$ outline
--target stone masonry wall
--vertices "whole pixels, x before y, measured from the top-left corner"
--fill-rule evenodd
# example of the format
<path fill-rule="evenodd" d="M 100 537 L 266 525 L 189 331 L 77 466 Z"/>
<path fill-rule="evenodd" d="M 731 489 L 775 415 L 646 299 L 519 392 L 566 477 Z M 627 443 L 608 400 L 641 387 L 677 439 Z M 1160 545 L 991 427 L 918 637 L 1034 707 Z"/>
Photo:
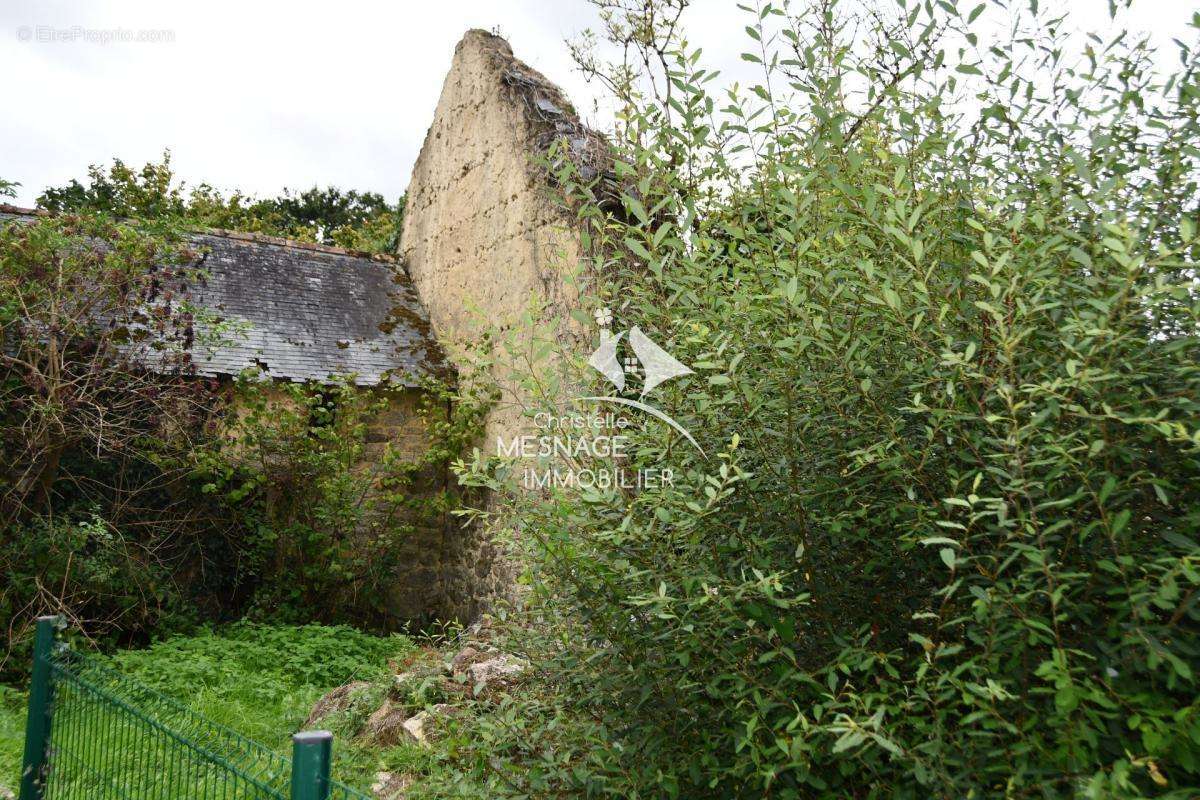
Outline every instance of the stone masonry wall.
<path fill-rule="evenodd" d="M 474 29 L 460 41 L 408 188 L 400 260 L 414 282 L 439 342 L 453 358 L 487 326 L 499 336 L 527 340 L 531 330 L 521 320 L 533 300 L 545 310 L 541 319 L 565 319 L 578 297 L 569 277 L 580 259 L 579 240 L 563 210 L 553 202 L 546 171 L 536 161 L 557 137 L 566 141 L 573 156 L 600 149 L 600 138 L 582 126 L 566 98 L 550 81 L 514 57 L 506 40 Z M 448 592 L 471 616 L 492 596 L 510 594 L 512 569 L 485 530 L 453 531 L 448 563 L 444 564 Z M 504 396 L 488 418 L 483 446 L 494 454 L 498 436 L 509 437 L 530 427 L 523 417 L 519 385 L 499 366 L 493 375 Z M 579 334 L 568 321 L 554 329 L 561 347 L 576 347 Z"/>
<path fill-rule="evenodd" d="M 460 41 L 408 189 L 400 258 L 417 288 L 439 342 L 449 349 L 475 340 L 481 326 L 491 326 L 504 335 L 518 328 L 532 297 L 550 307 L 548 316 L 568 310 L 576 300 L 566 276 L 579 263 L 579 241 L 563 211 L 552 202 L 545 172 L 536 162 L 559 120 L 575 120 L 570 129 L 581 129 L 568 101 L 551 82 L 515 58 L 505 39 L 474 29 Z M 496 376 L 507 394 L 488 422 L 488 440 L 494 446 L 496 433 L 511 433 L 521 428 L 519 400 L 512 383 L 502 374 Z"/>
<path fill-rule="evenodd" d="M 385 598 L 364 598 L 365 609 L 385 609 L 392 621 L 421 624 L 431 619 L 454 617 L 457 610 L 445 591 L 444 568 L 447 540 L 446 519 L 425 511 L 418 513 L 392 507 L 386 503 L 379 513 L 388 515 L 386 519 L 368 520 L 360 536 L 390 535 L 398 524 L 411 525 L 414 529 L 395 544 L 396 568 Z M 361 467 L 366 473 L 381 463 L 388 449 L 403 462 L 418 462 L 429 446 L 428 431 L 420 413 L 421 391 L 412 389 L 386 391 L 386 407 L 370 419 L 367 425 Z M 444 471 L 428 468 L 419 475 L 406 494 L 419 502 L 432 496 L 444 488 L 449 477 Z"/>
<path fill-rule="evenodd" d="M 385 597 L 347 596 L 336 598 L 338 605 L 369 624 L 390 627 L 406 623 L 419 625 L 434 619 L 469 619 L 478 612 L 472 591 L 462 585 L 460 571 L 446 568 L 458 562 L 454 520 L 423 505 L 449 486 L 452 478 L 443 466 L 424 468 L 404 493 L 420 506 L 416 511 L 382 502 L 374 513 L 366 515 L 350 546 L 365 545 L 371 537 L 390 536 L 410 526 L 390 549 L 397 562 Z M 420 411 L 422 390 L 409 388 L 361 388 L 386 401 L 385 407 L 367 421 L 362 455 L 354 468 L 371 498 L 386 490 L 380 485 L 381 467 L 388 451 L 402 462 L 417 463 L 431 446 L 426 422 Z M 268 383 L 263 397 L 268 409 L 297 410 L 290 396 Z M 230 424 L 222 433 L 227 454 L 236 457 L 241 447 Z M 226 396 L 233 401 L 224 411 L 237 419 L 250 412 L 231 392 Z"/>
<path fill-rule="evenodd" d="M 397 545 L 398 566 L 386 598 L 368 598 L 371 607 L 385 608 L 392 621 L 420 624 L 433 620 L 457 619 L 464 622 L 477 618 L 487 598 L 503 592 L 507 576 L 494 569 L 495 551 L 489 542 L 462 529 L 462 521 L 448 512 L 426 504 L 445 490 L 457 491 L 456 482 L 447 465 L 427 466 L 416 477 L 405 493 L 419 505 L 412 513 L 400 512 L 401 519 L 389 520 L 414 526 L 412 532 Z M 429 430 L 420 410 L 422 395 L 419 390 L 389 390 L 387 407 L 369 421 L 361 466 L 365 471 L 380 463 L 386 449 L 407 463 L 418 462 L 430 448 Z"/>

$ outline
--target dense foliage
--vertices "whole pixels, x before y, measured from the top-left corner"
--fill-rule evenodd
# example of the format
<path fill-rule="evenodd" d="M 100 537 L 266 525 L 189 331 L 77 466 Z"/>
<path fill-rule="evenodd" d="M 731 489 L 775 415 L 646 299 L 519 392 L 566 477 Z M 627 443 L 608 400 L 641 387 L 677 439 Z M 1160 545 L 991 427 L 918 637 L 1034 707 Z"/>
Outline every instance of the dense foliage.
<path fill-rule="evenodd" d="M 203 572 L 205 557 L 222 559 L 220 530 L 204 507 L 186 503 L 186 470 L 171 467 L 203 432 L 205 382 L 194 377 L 187 350 L 210 345 L 222 327 L 177 298 L 180 288 L 196 278 L 187 249 L 173 230 L 140 228 L 95 217 L 64 216 L 11 225 L 0 231 L 0 445 L 4 449 L 0 476 L 0 618 L 5 622 L 4 644 L 22 640 L 37 613 L 62 613 L 100 637 L 117 630 L 141 631 L 190 614 L 178 592 L 172 591 L 172 576 L 187 571 Z M 215 585 L 196 576 L 209 592 Z M 10 667 L 5 651 L 0 668 Z"/>
<path fill-rule="evenodd" d="M 248 613 L 272 620 L 346 622 L 392 630 L 400 623 L 388 614 L 388 590 L 406 542 L 418 528 L 445 525 L 458 493 L 448 478 L 448 464 L 474 436 L 488 399 L 448 405 L 449 386 L 431 379 L 413 413 L 424 417 L 430 446 L 421 454 L 401 453 L 379 438 L 368 444 L 370 420 L 394 399 L 389 392 L 356 390 L 350 377 L 324 385 L 277 385 L 256 374 L 231 382 L 198 376 L 191 356 L 246 334 L 240 325 L 187 302 L 186 288 L 204 280 L 201 255 L 183 232 L 196 224 L 192 206 L 182 206 L 165 167 L 95 185 L 107 205 L 74 213 L 46 214 L 0 228 L 0 570 L 5 576 L 0 588 L 0 675 L 25 671 L 33 619 L 39 614 L 60 613 L 98 642 L 126 643 Z M 114 213 L 142 216 L 117 222 Z"/>
<path fill-rule="evenodd" d="M 748 61 L 763 68 L 760 83 L 724 89 L 682 40 L 671 4 L 604 3 L 609 36 L 631 57 L 605 72 L 624 106 L 616 141 L 624 214 L 605 215 L 565 159 L 550 159 L 587 236 L 598 293 L 624 329 L 636 324 L 698 373 L 656 390 L 653 400 L 697 437 L 705 458 L 664 424 L 627 429 L 636 446 L 628 466 L 674 466 L 675 486 L 512 497 L 513 541 L 532 559 L 530 609 L 512 636 L 539 665 L 543 687 L 477 722 L 476 745 L 462 748 L 481 796 L 768 797 L 1193 797 L 1200 786 L 1200 534 L 1200 300 L 1196 285 L 1200 50 L 1180 43 L 1169 78 L 1155 74 L 1146 46 L 1130 35 L 1076 41 L 1049 10 L 909 2 L 864 13 L 832 1 L 747 9 Z M 468 478 L 503 490 L 505 472 L 478 460 Z M 550 366 L 527 371 L 534 387 Z"/>
<path fill-rule="evenodd" d="M 227 195 L 204 182 L 189 188 L 175 177 L 167 151 L 160 162 L 133 169 L 116 158 L 107 171 L 97 164 L 90 167 L 86 184 L 74 179 L 64 186 L 47 188 L 38 199 L 38 207 L 54 212 L 102 213 L 114 216 L 147 220 L 171 220 L 190 227 L 227 229 L 340 246 L 368 252 L 394 253 L 398 247 L 404 200 L 391 205 L 379 193 L 314 187 L 301 192 L 285 189 L 275 198 L 257 198 L 235 191 Z"/>
<path fill-rule="evenodd" d="M 411 412 L 417 414 L 427 435 L 426 447 L 418 455 L 392 447 L 371 423 L 409 396 L 402 391 L 364 390 L 347 380 L 318 385 L 264 382 L 252 373 L 235 382 L 216 435 L 191 451 L 192 476 L 205 496 L 224 508 L 241 534 L 240 581 L 249 592 L 246 610 L 256 616 L 292 621 L 351 622 L 359 626 L 385 630 L 397 627 L 389 606 L 389 591 L 411 550 L 405 548 L 407 539 L 447 525 L 449 513 L 463 501 L 448 466 L 476 437 L 490 398 L 430 378 Z M 451 408 L 447 400 L 452 394 L 459 399 Z"/>
<path fill-rule="evenodd" d="M 1200 789 L 1200 421 L 1200 302 L 1196 282 L 1200 201 L 1200 49 L 1180 43 L 1164 78 L 1146 45 L 1130 34 L 1079 39 L 1039 4 L 910 2 L 864 10 L 830 0 L 747 9 L 748 62 L 762 68 L 760 82 L 723 88 L 682 36 L 686 1 L 599 0 L 607 39 L 626 60 L 613 64 L 581 45 L 580 66 L 612 88 L 621 107 L 610 187 L 621 186 L 620 214 L 556 151 L 546 159 L 579 226 L 598 308 L 610 308 L 621 330 L 637 325 L 696 371 L 648 398 L 692 432 L 704 454 L 657 421 L 623 430 L 634 444 L 623 468 L 671 466 L 675 483 L 623 491 L 511 492 L 516 466 L 483 457 L 461 466 L 465 481 L 494 490 L 486 515 L 507 523 L 530 589 L 504 644 L 535 665 L 517 693 L 491 698 L 484 713 L 456 717 L 443 748 L 456 769 L 432 772 L 412 791 L 430 796 L 1193 798 Z M 6 618 L 62 600 L 58 583 L 124 621 L 124 604 L 160 596 L 159 572 L 137 569 L 144 549 L 112 515 L 142 509 L 86 494 L 105 465 L 135 463 L 143 475 L 187 474 L 169 487 L 212 499 L 233 538 L 242 608 L 299 618 L 329 591 L 369 597 L 387 577 L 387 551 L 346 547 L 415 472 L 445 463 L 473 439 L 488 398 L 458 403 L 424 465 L 384 465 L 378 494 L 363 495 L 356 466 L 373 400 L 337 387 L 288 388 L 281 398 L 246 380 L 240 413 L 218 419 L 222 436 L 178 452 L 145 427 L 160 417 L 135 407 L 119 455 L 99 433 L 63 440 L 87 468 L 40 453 L 92 409 L 110 407 L 103 393 L 55 395 L 41 370 L 17 369 L 11 341 L 52 365 L 59 322 L 30 326 L 27 307 L 58 308 L 48 263 L 101 271 L 160 261 L 142 234 L 66 219 L 3 235 L 0 258 L 25 279 L 3 283 L 5 406 L 8 517 L 4 546 Z M 228 665 L 252 704 L 311 703 L 308 684 L 294 695 L 257 694 L 297 669 L 340 681 L 380 652 L 347 633 L 307 641 L 249 626 L 225 639 L 171 640 L 157 656 L 123 656 L 123 666 L 182 693 Z M 110 212 L 324 238 L 345 205 L 318 197 L 245 211 L 243 199 L 185 199 L 158 173 L 113 170 L 42 200 Z M 512 342 L 528 393 L 558 413 L 582 378 L 545 343 Z M 115 257 L 85 246 L 94 239 L 116 240 Z M 425 510 L 444 515 L 454 499 L 448 492 Z"/>
<path fill-rule="evenodd" d="M 279 696 L 299 687 L 337 687 L 354 680 L 368 680 L 387 675 L 388 661 L 411 647 L 409 640 L 401 636 L 375 637 L 347 626 L 281 626 L 240 622 L 216 629 L 206 628 L 187 636 L 170 637 L 145 649 L 117 651 L 111 660 L 122 672 L 176 699 L 188 701 L 199 692 L 217 691 L 238 696 L 242 705 L 251 706 L 256 702 L 278 704 Z M 286 730 L 271 731 L 272 736 L 284 734 Z M 229 680 L 227 675 L 236 675 L 239 680 Z"/>

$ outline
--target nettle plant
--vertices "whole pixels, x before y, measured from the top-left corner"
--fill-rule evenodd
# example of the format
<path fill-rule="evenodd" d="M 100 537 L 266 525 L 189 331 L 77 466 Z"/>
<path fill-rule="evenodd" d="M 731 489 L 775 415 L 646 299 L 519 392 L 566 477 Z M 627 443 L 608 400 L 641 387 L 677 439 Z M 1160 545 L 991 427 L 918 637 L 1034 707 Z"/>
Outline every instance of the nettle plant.
<path fill-rule="evenodd" d="M 675 487 L 520 498 L 517 538 L 530 551 L 534 625 L 519 633 L 547 681 L 478 725 L 485 746 L 510 756 L 511 769 L 479 751 L 479 778 L 489 791 L 548 796 L 580 791 L 628 796 L 924 797 L 1193 797 L 1200 784 L 1200 489 L 1200 302 L 1196 284 L 1200 86 L 1196 45 L 1173 42 L 1166 75 L 1153 70 L 1149 45 L 1130 33 L 1072 39 L 1050 9 L 1001 3 L 903 2 L 864 8 L 832 1 L 747 8 L 748 61 L 762 69 L 755 84 L 723 88 L 678 31 L 678 4 L 601 2 L 608 41 L 629 59 L 611 66 L 593 54 L 583 64 L 613 87 L 622 110 L 614 142 L 622 212 L 611 214 L 567 159 L 551 160 L 581 226 L 604 301 L 698 372 L 655 397 L 711 454 L 706 461 L 663 425 L 636 429 L 633 463 L 674 465 Z"/>

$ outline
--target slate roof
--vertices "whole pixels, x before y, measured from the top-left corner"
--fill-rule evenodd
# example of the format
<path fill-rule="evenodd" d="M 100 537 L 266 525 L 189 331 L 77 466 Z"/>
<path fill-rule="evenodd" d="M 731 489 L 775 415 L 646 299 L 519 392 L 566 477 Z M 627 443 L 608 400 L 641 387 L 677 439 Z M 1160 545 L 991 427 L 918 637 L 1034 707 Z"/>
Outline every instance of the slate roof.
<path fill-rule="evenodd" d="M 187 290 L 188 299 L 231 324 L 232 333 L 222 335 L 220 345 L 213 350 L 197 345 L 191 355 L 199 373 L 205 375 L 236 375 L 253 366 L 274 378 L 299 382 L 327 380 L 334 376 L 354 374 L 357 386 L 373 386 L 384 382 L 402 386 L 418 386 L 422 377 L 441 372 L 442 356 L 430 329 L 428 317 L 408 276 L 397 263 L 345 250 L 251 234 L 212 232 L 189 236 L 206 279 Z M 0 224 L 31 219 L 32 211 L 0 205 Z"/>

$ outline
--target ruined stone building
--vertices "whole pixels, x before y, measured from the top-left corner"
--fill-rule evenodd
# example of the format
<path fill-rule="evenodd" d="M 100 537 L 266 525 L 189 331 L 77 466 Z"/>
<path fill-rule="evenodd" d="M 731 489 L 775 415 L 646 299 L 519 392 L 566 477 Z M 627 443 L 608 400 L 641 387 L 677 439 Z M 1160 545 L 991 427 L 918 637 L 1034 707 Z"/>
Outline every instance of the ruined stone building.
<path fill-rule="evenodd" d="M 515 57 L 506 40 L 481 30 L 470 30 L 459 43 L 408 186 L 399 260 L 426 312 L 435 338 L 447 353 L 462 353 L 485 325 L 502 336 L 527 337 L 522 318 L 533 307 L 541 310 L 541 319 L 558 319 L 554 333 L 562 350 L 579 346 L 578 333 L 567 316 L 578 300 L 576 276 L 582 255 L 573 217 L 559 200 L 544 161 L 550 150 L 573 161 L 584 181 L 599 177 L 611 184 L 611 173 L 598 175 L 598 166 L 608 164 L 608 146 L 603 137 L 586 127 L 558 86 Z M 456 555 L 445 565 L 450 606 L 474 613 L 492 596 L 506 594 L 512 574 L 483 529 L 459 530 Z M 522 428 L 520 386 L 498 366 L 492 375 L 502 392 L 502 400 L 489 416 L 483 442 L 494 443 L 498 435 L 511 435 Z"/>
<path fill-rule="evenodd" d="M 401 245 L 401 260 L 427 310 L 436 336 L 451 349 L 477 334 L 480 310 L 491 324 L 507 331 L 535 299 L 553 311 L 563 311 L 574 303 L 575 291 L 570 272 L 579 263 L 579 243 L 570 217 L 551 197 L 546 169 L 539 161 L 556 141 L 579 166 L 583 178 L 590 179 L 607 151 L 603 138 L 582 125 L 569 102 L 552 82 L 514 57 L 505 39 L 474 29 L 459 42 L 430 127 L 409 183 Z M 492 417 L 488 438 L 518 428 L 517 410 L 506 403 Z M 512 382 L 498 374 L 503 389 L 514 391 Z"/>
<path fill-rule="evenodd" d="M 206 281 L 192 290 L 191 300 L 238 326 L 240 333 L 212 349 L 191 354 L 200 374 L 230 378 L 253 368 L 274 381 L 318 382 L 349 375 L 363 391 L 383 392 L 389 403 L 367 432 L 366 458 L 378 457 L 385 447 L 416 458 L 427 443 L 417 404 L 423 378 L 446 373 L 445 353 L 458 353 L 478 336 L 481 323 L 511 332 L 532 301 L 559 312 L 573 305 L 575 289 L 567 274 L 580 259 L 569 216 L 552 200 L 546 169 L 537 162 L 556 141 L 584 168 L 601 160 L 604 140 L 583 126 L 564 95 L 547 79 L 514 57 L 507 41 L 474 29 L 460 41 L 408 187 L 400 253 L 395 258 L 373 257 L 337 248 L 217 230 L 192 235 L 192 244 L 202 255 Z M 470 619 L 506 588 L 510 573 L 486 532 L 453 522 L 420 531 L 404 548 L 402 568 L 386 601 L 393 618 L 421 621 L 436 618 Z M 503 402 L 487 420 L 487 438 L 520 426 L 519 410 Z M 0 224 L 27 218 L 28 210 L 1 207 Z M 499 373 L 494 378 L 509 395 L 516 390 L 514 381 Z"/>

